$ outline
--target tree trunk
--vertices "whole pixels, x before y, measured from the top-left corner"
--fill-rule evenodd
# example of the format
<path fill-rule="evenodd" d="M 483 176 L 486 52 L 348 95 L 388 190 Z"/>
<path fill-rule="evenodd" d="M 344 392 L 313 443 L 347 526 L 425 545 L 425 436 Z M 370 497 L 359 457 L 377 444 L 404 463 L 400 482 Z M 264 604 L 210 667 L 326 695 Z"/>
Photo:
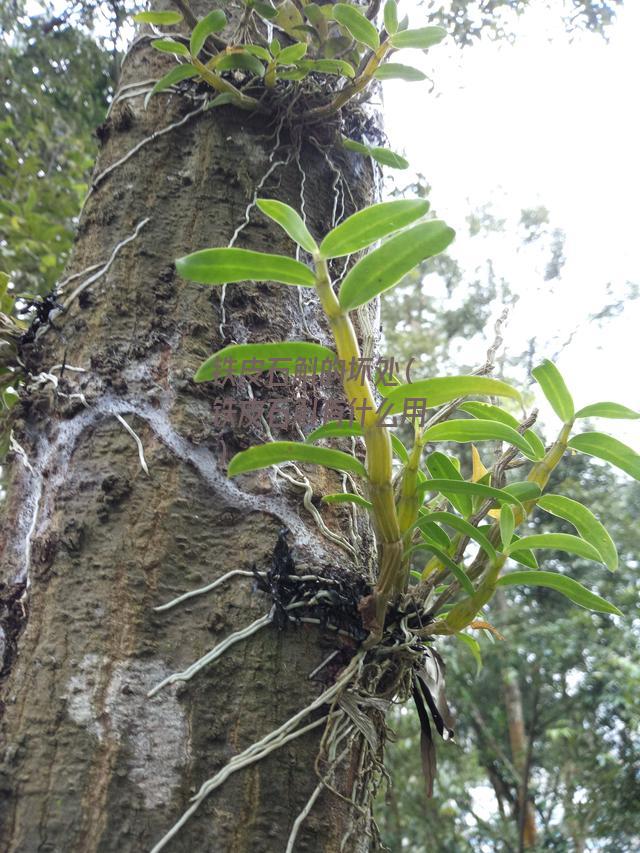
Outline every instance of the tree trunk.
<path fill-rule="evenodd" d="M 191 376 L 208 355 L 230 342 L 307 339 L 330 343 L 314 293 L 271 283 L 228 286 L 222 315 L 221 291 L 178 279 L 172 261 L 199 248 L 228 245 L 257 191 L 299 207 L 303 198 L 310 229 L 320 238 L 332 225 L 336 191 L 338 215 L 372 201 L 376 179 L 369 161 L 335 149 L 331 130 L 315 126 L 296 137 L 277 121 L 224 107 L 192 115 L 199 103 L 177 94 L 155 96 L 146 110 L 130 84 L 157 78 L 172 66 L 142 39 L 133 45 L 124 63 L 119 97 L 99 134 L 103 143 L 94 174 L 94 186 L 81 215 L 70 274 L 63 298 L 93 279 L 24 356 L 35 385 L 20 404 L 13 434 L 26 455 L 13 454 L 3 521 L 2 565 L 5 654 L 0 829 L 2 851 L 119 852 L 149 850 L 183 813 L 195 791 L 234 756 L 310 703 L 322 690 L 308 675 L 337 645 L 313 626 L 266 628 L 238 644 L 184 685 L 168 687 L 148 700 L 145 693 L 169 673 L 186 668 L 218 642 L 268 612 L 272 601 L 244 575 L 165 613 L 152 608 L 236 569 L 268 568 L 281 530 L 285 527 L 298 572 L 322 572 L 337 568 L 370 573 L 374 558 L 370 531 L 360 518 L 352 529 L 347 509 L 321 510 L 328 526 L 352 540 L 358 559 L 324 536 L 303 505 L 304 490 L 269 469 L 228 482 L 225 464 L 234 452 L 268 439 L 263 426 L 248 416 L 250 387 L 256 399 L 292 398 L 295 388 L 303 404 L 330 392 L 305 381 L 269 389 L 265 375 L 231 385 L 194 384 Z M 284 852 L 293 822 L 318 782 L 313 768 L 322 729 L 314 730 L 239 773 L 214 792 L 169 844 L 169 851 Z M 298 835 L 296 851 L 367 851 L 370 827 L 343 801 L 324 792 Z M 235 245 L 293 255 L 293 244 L 254 209 Z M 339 475 L 305 467 L 314 495 L 343 489 Z M 245 422 L 235 427 L 219 422 L 220 399 L 245 402 Z M 105 175 L 100 175 L 153 133 L 176 123 Z M 140 439 L 150 475 L 142 469 L 135 440 L 117 417 L 124 418 Z M 356 781 L 356 748 L 341 783 L 348 792 Z M 294 425 L 274 430 L 278 438 L 298 438 Z"/>

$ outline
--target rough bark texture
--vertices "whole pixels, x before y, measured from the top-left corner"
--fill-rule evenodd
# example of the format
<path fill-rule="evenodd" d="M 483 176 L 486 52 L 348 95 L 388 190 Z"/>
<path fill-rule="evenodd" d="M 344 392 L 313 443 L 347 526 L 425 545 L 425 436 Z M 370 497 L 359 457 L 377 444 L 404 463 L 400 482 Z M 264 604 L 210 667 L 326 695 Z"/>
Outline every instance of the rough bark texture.
<path fill-rule="evenodd" d="M 191 377 L 204 358 L 228 342 L 309 338 L 298 307 L 299 289 L 275 284 L 230 286 L 227 290 L 225 337 L 220 337 L 220 290 L 187 283 L 177 278 L 172 260 L 193 250 L 228 243 L 266 170 L 287 155 L 291 139 L 283 129 L 280 151 L 273 153 L 275 126 L 229 108 L 204 113 L 150 142 L 98 184 L 85 205 L 69 274 L 103 263 L 146 216 L 150 221 L 117 254 L 108 272 L 95 281 L 26 355 L 33 376 L 64 361 L 87 372 L 64 372 L 59 391 L 85 394 L 88 407 L 78 398 L 59 396 L 48 383 L 24 397 L 14 429 L 33 470 L 13 458 L 1 551 L 5 648 L 0 791 L 0 847 L 4 852 L 147 851 L 183 812 L 195 790 L 233 756 L 310 702 L 320 688 L 306 676 L 328 653 L 326 642 L 312 626 L 280 633 L 271 626 L 237 646 L 187 684 L 145 700 L 145 692 L 166 674 L 187 666 L 224 637 L 268 611 L 271 602 L 245 577 L 164 614 L 151 608 L 234 569 L 268 566 L 280 529 L 288 526 L 295 562 L 312 572 L 338 566 L 363 572 L 371 567 L 371 532 L 362 524 L 355 535 L 365 557 L 357 567 L 346 552 L 324 538 L 302 505 L 303 492 L 269 470 L 228 483 L 224 465 L 232 453 L 267 438 L 259 425 L 231 429 L 213 425 L 213 406 L 220 395 L 248 400 L 246 382 L 235 389 L 193 384 Z M 312 768 L 320 736 L 316 731 L 235 776 L 209 799 L 168 847 L 169 851 L 283 852 L 293 821 L 318 781 Z M 331 223 L 336 173 L 305 134 L 298 164 L 278 166 L 263 191 L 297 206 L 304 171 L 306 211 L 312 231 L 321 236 Z M 141 97 L 116 103 L 100 134 L 103 144 L 96 175 L 149 135 L 195 109 L 185 97 L 161 95 L 144 112 Z M 300 833 L 297 851 L 337 851 L 354 817 L 342 801 L 323 794 Z M 334 152 L 321 128 L 314 129 L 322 148 L 336 163 L 357 204 L 370 202 L 375 181 L 368 161 Z M 294 247 L 277 228 L 255 212 L 236 245 L 291 254 Z M 123 84 L 158 77 L 170 64 L 142 42 L 134 46 L 124 65 Z M 321 341 L 328 341 L 313 294 L 304 292 L 306 325 Z M 342 488 L 338 475 L 308 469 L 316 494 Z M 114 415 L 122 415 L 141 438 L 151 476 L 141 470 L 135 442 Z M 329 525 L 346 534 L 348 511 L 341 507 L 324 516 Z M 370 845 L 361 828 L 344 849 L 361 852 Z M 284 396 L 258 380 L 252 382 L 255 397 Z"/>

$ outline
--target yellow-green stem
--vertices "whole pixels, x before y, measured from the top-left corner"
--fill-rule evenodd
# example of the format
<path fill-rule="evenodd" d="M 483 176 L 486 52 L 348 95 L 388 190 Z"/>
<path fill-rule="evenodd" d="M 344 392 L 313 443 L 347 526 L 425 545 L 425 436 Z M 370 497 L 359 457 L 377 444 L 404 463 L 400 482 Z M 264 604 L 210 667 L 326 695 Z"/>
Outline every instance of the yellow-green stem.
<path fill-rule="evenodd" d="M 392 486 L 392 447 L 388 430 L 378 424 L 378 418 L 372 389 L 367 377 L 350 377 L 345 370 L 343 385 L 348 401 L 355 400 L 365 406 L 362 421 L 364 438 L 367 451 L 367 466 L 369 489 L 377 535 L 381 544 L 380 576 L 377 588 L 389 596 L 401 590 L 403 582 L 401 568 L 402 547 L 400 530 Z M 338 358 L 347 366 L 360 358 L 360 351 L 354 328 L 347 312 L 342 309 L 332 288 L 326 261 L 316 258 L 316 289 L 323 308 L 329 320 L 335 341 Z"/>

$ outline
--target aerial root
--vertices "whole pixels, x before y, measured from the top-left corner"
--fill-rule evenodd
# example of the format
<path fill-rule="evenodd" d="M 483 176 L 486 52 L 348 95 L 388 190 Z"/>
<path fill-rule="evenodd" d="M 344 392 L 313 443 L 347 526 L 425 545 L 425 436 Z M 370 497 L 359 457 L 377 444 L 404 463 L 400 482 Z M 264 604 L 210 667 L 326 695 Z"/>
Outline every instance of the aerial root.
<path fill-rule="evenodd" d="M 144 449 L 141 441 L 138 435 L 120 414 L 115 414 L 116 419 L 122 424 L 127 431 L 134 439 L 137 446 L 140 464 L 141 467 L 148 476 L 150 476 L 144 453 Z"/>
<path fill-rule="evenodd" d="M 261 760 L 271 753 L 295 739 L 321 726 L 342 713 L 341 711 L 334 711 L 300 728 L 296 728 L 300 722 L 323 705 L 330 703 L 360 672 L 364 653 L 360 651 L 354 657 L 337 680 L 311 703 L 277 728 L 233 758 L 213 777 L 205 782 L 192 800 L 192 804 L 162 839 L 154 847 L 150 853 L 159 853 L 194 813 L 209 794 L 225 782 L 227 778 L 235 772 Z"/>
<path fill-rule="evenodd" d="M 274 607 L 270 612 L 239 631 L 235 632 L 196 661 L 184 671 L 173 673 L 160 682 L 147 693 L 148 698 L 152 697 L 164 687 L 176 682 L 189 680 L 204 667 L 218 658 L 230 647 L 240 641 L 254 634 L 261 629 L 272 622 L 274 613 Z"/>

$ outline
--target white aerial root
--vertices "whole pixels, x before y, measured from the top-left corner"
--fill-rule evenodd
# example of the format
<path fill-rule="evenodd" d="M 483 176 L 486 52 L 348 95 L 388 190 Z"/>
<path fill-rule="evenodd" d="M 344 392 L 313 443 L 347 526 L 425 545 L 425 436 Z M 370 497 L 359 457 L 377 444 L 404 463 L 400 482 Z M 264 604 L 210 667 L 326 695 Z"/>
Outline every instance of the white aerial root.
<path fill-rule="evenodd" d="M 24 449 L 15 438 L 13 431 L 11 429 L 10 438 L 10 448 L 16 455 L 20 457 L 24 467 L 32 474 L 36 474 Z"/>
<path fill-rule="evenodd" d="M 294 739 L 326 723 L 331 718 L 342 714 L 342 711 L 336 711 L 296 730 L 297 724 L 315 710 L 334 699 L 361 671 L 364 652 L 361 650 L 354 656 L 337 681 L 321 694 L 311 703 L 280 726 L 233 758 L 213 777 L 205 782 L 192 800 L 192 804 L 170 830 L 153 848 L 151 853 L 159 853 L 199 807 L 207 795 L 224 783 L 229 776 L 240 769 L 257 762 Z"/>
<path fill-rule="evenodd" d="M 75 289 L 63 302 L 63 308 L 66 310 L 77 297 L 88 287 L 108 272 L 119 252 L 126 245 L 136 239 L 141 229 L 150 221 L 150 216 L 139 222 L 136 226 L 134 232 L 115 246 L 109 259 Z"/>
<path fill-rule="evenodd" d="M 93 180 L 88 193 L 83 202 L 83 207 L 86 202 L 94 190 L 114 171 L 126 162 L 142 148 L 153 141 L 185 124 L 192 119 L 205 111 L 208 107 L 208 102 L 206 102 L 194 110 L 188 113 L 181 119 L 159 130 L 153 132 L 150 136 L 146 137 L 138 143 L 124 155 L 96 176 Z"/>
<path fill-rule="evenodd" d="M 226 650 L 236 643 L 250 636 L 269 624 L 273 619 L 275 608 L 272 608 L 270 612 L 244 628 L 232 634 L 191 665 L 186 670 L 172 674 L 160 682 L 147 693 L 147 697 L 152 697 L 164 687 L 175 682 L 190 680 L 194 675 L 208 664 L 220 657 Z"/>
<path fill-rule="evenodd" d="M 127 431 L 134 439 L 137 446 L 140 464 L 141 467 L 148 476 L 150 476 L 144 453 L 144 449 L 141 441 L 138 435 L 120 414 L 116 414 L 115 417 L 124 427 Z"/>
<path fill-rule="evenodd" d="M 236 576 L 243 576 L 255 578 L 255 573 L 251 571 L 238 569 L 230 571 L 211 583 L 203 587 L 187 592 L 168 602 L 152 609 L 158 612 L 167 610 L 176 606 L 186 600 L 199 595 L 205 594 L 226 582 L 230 578 Z"/>

